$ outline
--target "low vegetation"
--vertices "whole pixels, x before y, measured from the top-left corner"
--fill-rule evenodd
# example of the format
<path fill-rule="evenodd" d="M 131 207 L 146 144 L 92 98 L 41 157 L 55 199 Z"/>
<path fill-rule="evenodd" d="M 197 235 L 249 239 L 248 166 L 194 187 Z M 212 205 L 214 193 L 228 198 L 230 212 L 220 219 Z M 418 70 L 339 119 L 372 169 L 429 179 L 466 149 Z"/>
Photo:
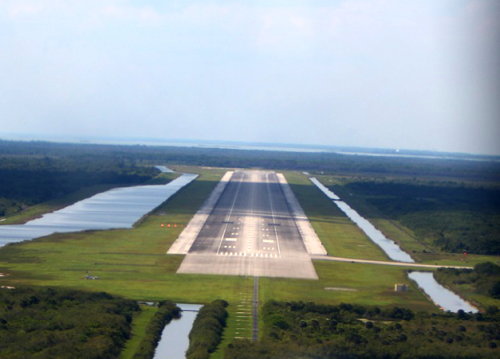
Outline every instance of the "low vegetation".
<path fill-rule="evenodd" d="M 115 173 L 135 178 L 128 183 L 164 183 L 168 178 L 151 180 L 152 165 L 168 163 L 171 168 L 202 174 L 199 178 L 174 196 L 133 229 L 60 234 L 0 248 L 1 284 L 15 287 L 33 285 L 77 288 L 97 292 L 103 291 L 137 300 L 159 301 L 166 298 L 176 302 L 209 303 L 216 298 L 225 298 L 233 305 L 253 289 L 251 281 L 229 276 L 175 274 L 184 256 L 164 254 L 215 186 L 225 170 L 213 168 L 183 166 L 192 165 L 234 167 L 257 167 L 306 171 L 317 174 L 326 173 L 345 174 L 342 190 L 354 193 L 353 200 L 358 198 L 381 215 L 368 217 L 376 221 L 386 217 L 399 224 L 400 218 L 372 200 L 391 197 L 389 192 L 379 197 L 374 193 L 360 188 L 349 187 L 351 183 L 394 181 L 383 178 L 387 175 L 397 177 L 399 182 L 414 185 L 412 176 L 433 176 L 455 180 L 457 175 L 467 183 L 464 187 L 480 189 L 480 185 L 471 185 L 471 181 L 494 181 L 498 179 L 498 166 L 485 163 L 461 161 L 456 162 L 358 157 L 333 154 L 306 154 L 252 151 L 133 146 L 105 146 L 32 143 L 13 144 L 0 141 L 0 165 L 33 162 L 35 168 L 43 163 L 56 174 L 63 184 L 72 178 L 57 175 L 64 172 L 64 164 L 78 159 L 83 167 L 71 173 L 80 176 L 85 173 L 85 166 L 97 173 L 107 166 Z M 259 323 L 263 340 L 259 345 L 237 340 L 226 354 L 229 358 L 274 357 L 334 358 L 339 353 L 345 358 L 357 357 L 364 358 L 361 349 L 380 347 L 389 350 L 387 358 L 406 346 L 421 344 L 420 354 L 431 348 L 430 339 L 437 343 L 437 349 L 461 347 L 458 359 L 479 353 L 487 357 L 494 352 L 490 347 L 498 344 L 492 322 L 499 300 L 489 296 L 483 307 L 492 306 L 483 318 L 472 317 L 460 318 L 438 315 L 438 309 L 410 282 L 410 292 L 393 292 L 394 283 L 409 283 L 403 268 L 360 264 L 313 261 L 320 280 L 262 278 L 259 282 L 259 302 L 277 300 L 315 302 L 317 306 L 350 303 L 352 307 L 365 306 L 366 313 L 359 316 L 345 307 L 340 308 L 339 328 L 346 328 L 346 332 L 327 332 L 330 317 L 323 313 L 299 311 L 301 316 L 297 325 L 288 312 L 272 307 L 285 321 L 264 315 L 265 323 Z M 286 176 L 330 254 L 354 258 L 382 259 L 386 256 L 300 173 L 289 171 Z M 217 345 L 226 347 L 235 335 L 236 319 L 232 318 L 222 324 L 218 316 L 217 324 L 211 319 L 213 334 L 193 334 L 191 358 L 206 358 Z M 419 234 L 409 239 L 424 249 L 437 248 L 431 238 Z M 448 323 L 462 321 L 467 333 L 459 339 L 455 337 L 455 327 Z M 412 319 L 389 318 L 394 306 L 400 308 L 394 313 L 412 313 Z M 430 201 L 455 204 L 453 194 Z M 137 342 L 128 349 L 126 358 L 131 358 L 140 341 L 137 335 Z M 61 199 L 63 194 L 49 191 L 46 198 Z M 381 330 L 377 334 L 365 327 L 368 321 Z M 366 317 L 375 310 L 373 306 L 381 307 L 379 316 Z M 355 335 L 346 339 L 351 332 L 364 338 L 358 346 Z M 307 329 L 296 329 L 301 319 L 307 323 Z M 220 348 L 209 356 L 219 358 L 223 352 Z M 85 280 L 87 271 L 100 279 Z M 224 343 L 218 345 L 225 324 Z M 177 227 L 161 227 L 162 223 L 177 224 Z M 399 342 L 393 338 L 402 338 L 403 333 L 408 340 Z M 406 188 L 393 197 L 405 196 Z M 429 315 L 417 314 L 413 311 L 428 311 Z M 23 199 L 19 208 L 31 203 Z M 483 187 L 488 191 L 495 189 L 492 185 Z M 474 287 L 472 282 L 461 286 Z M 474 351 L 468 343 L 478 346 Z M 452 182 L 448 187 L 459 188 Z M 353 346 L 360 351 L 349 351 Z M 392 344 L 383 344 L 384 339 Z"/>
<path fill-rule="evenodd" d="M 333 304 L 348 303 L 368 306 L 373 305 L 384 307 L 390 307 L 395 306 L 407 308 L 417 311 L 438 311 L 437 307 L 426 298 L 414 283 L 408 280 L 406 269 L 393 266 L 384 266 L 373 264 L 350 263 L 315 260 L 313 263 L 320 280 L 310 280 L 271 278 L 259 278 L 259 300 L 264 303 L 271 300 L 286 301 L 295 301 L 314 302 L 320 304 Z M 407 283 L 411 289 L 406 292 L 394 292 L 394 283 Z"/>
<path fill-rule="evenodd" d="M 173 303 L 169 301 L 161 301 L 158 305 L 158 309 L 146 327 L 145 334 L 132 359 L 153 359 L 156 348 L 160 340 L 164 327 L 174 318 L 179 317 L 181 309 Z"/>
<path fill-rule="evenodd" d="M 125 343 L 130 338 L 132 315 L 140 309 L 135 301 L 114 297 L 106 293 L 91 293 L 79 291 L 47 288 L 41 289 L 26 288 L 10 290 L 0 288 L 0 357 L 5 359 L 44 358 L 60 358 L 109 359 L 118 358 L 119 354 Z"/>
<path fill-rule="evenodd" d="M 222 339 L 222 335 L 225 327 L 228 315 L 226 308 L 229 304 L 223 300 L 216 300 L 211 303 L 202 307 L 199 312 L 193 324 L 193 326 L 189 334 L 190 345 L 186 353 L 186 359 L 208 359 L 210 356 L 217 348 Z"/>
<path fill-rule="evenodd" d="M 264 332 L 260 341 L 256 343 L 245 341 L 234 341 L 225 351 L 224 359 L 282 358 L 341 359 L 381 358 L 388 359 L 449 358 L 474 359 L 498 357 L 497 348 L 500 343 L 500 317 L 499 313 L 485 315 L 481 314 L 474 315 L 461 312 L 457 314 L 429 314 L 396 307 L 383 309 L 349 304 L 331 305 L 318 305 L 314 303 L 268 301 L 262 309 Z"/>
<path fill-rule="evenodd" d="M 330 200 L 320 191 L 316 187 L 306 176 L 295 172 L 286 172 L 285 174 L 287 181 L 302 207 L 315 231 L 323 244 L 329 255 L 350 258 L 358 258 L 378 260 L 387 260 L 386 254 L 374 243 Z"/>
<path fill-rule="evenodd" d="M 141 310 L 134 315 L 132 323 L 132 331 L 131 338 L 127 341 L 125 346 L 120 355 L 119 359 L 132 359 L 132 358 L 146 333 L 146 328 L 149 323 L 158 309 L 156 306 L 149 305 L 145 304 L 140 304 L 140 308 Z"/>
<path fill-rule="evenodd" d="M 174 302 L 187 303 L 209 303 L 219 297 L 234 299 L 248 284 L 233 276 L 203 275 L 187 275 L 175 274 L 184 257 L 179 255 L 166 255 L 166 251 L 179 235 L 187 223 L 216 185 L 223 171 L 217 173 L 204 173 L 189 185 L 185 187 L 133 229 L 97 231 L 90 231 L 77 233 L 55 234 L 47 237 L 10 245 L 0 248 L 0 273 L 8 274 L 0 279 L 1 284 L 15 287 L 24 285 L 68 287 L 91 291 L 103 291 L 137 300 L 160 301 L 166 298 Z M 99 280 L 85 280 L 87 271 Z M 177 227 L 161 227 L 161 223 L 177 224 Z"/>
<path fill-rule="evenodd" d="M 462 284 L 467 284 L 472 285 L 476 292 L 485 295 L 487 295 L 493 298 L 500 299 L 500 266 L 494 264 L 489 262 L 478 264 L 472 269 L 465 269 L 443 268 L 438 269 L 435 274 L 436 278 L 441 282 L 461 285 Z"/>
<path fill-rule="evenodd" d="M 451 268 L 447 269 L 443 268 L 436 271 L 434 275 L 439 282 L 456 292 L 468 300 L 478 305 L 485 311 L 498 310 L 493 308 L 497 308 L 500 304 L 500 266 L 488 262 L 475 265 L 473 269 L 455 269 Z"/>

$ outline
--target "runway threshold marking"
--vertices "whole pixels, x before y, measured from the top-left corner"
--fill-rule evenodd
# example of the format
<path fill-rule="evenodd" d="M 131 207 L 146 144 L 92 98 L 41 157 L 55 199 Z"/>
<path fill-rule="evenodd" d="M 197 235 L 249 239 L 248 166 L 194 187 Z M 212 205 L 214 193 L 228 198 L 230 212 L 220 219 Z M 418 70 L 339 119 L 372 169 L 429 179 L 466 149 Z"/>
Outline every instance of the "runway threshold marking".
<path fill-rule="evenodd" d="M 233 212 L 237 197 L 238 197 L 240 191 L 241 185 L 242 182 L 244 177 L 244 172 L 240 179 L 235 196 L 234 197 L 231 209 L 229 214 L 228 215 L 227 220 L 222 223 L 226 222 L 225 225 L 225 227 L 218 247 L 217 254 L 219 254 L 221 246 L 223 242 L 225 234 L 227 230 L 229 223 L 227 223 L 231 217 Z"/>
<path fill-rule="evenodd" d="M 273 226 L 275 234 L 276 242 L 277 246 L 278 256 L 281 257 L 280 247 L 279 244 L 279 240 L 277 231 L 276 226 L 276 222 L 274 214 L 274 209 L 272 201 L 271 193 L 269 183 L 269 174 L 266 174 L 266 181 L 268 192 L 271 210 L 272 217 L 273 221 Z"/>
<path fill-rule="evenodd" d="M 280 257 L 276 254 L 264 253 L 255 253 L 237 252 L 221 252 L 217 255 L 224 256 L 248 257 L 252 257 L 267 258 L 278 258 Z"/>

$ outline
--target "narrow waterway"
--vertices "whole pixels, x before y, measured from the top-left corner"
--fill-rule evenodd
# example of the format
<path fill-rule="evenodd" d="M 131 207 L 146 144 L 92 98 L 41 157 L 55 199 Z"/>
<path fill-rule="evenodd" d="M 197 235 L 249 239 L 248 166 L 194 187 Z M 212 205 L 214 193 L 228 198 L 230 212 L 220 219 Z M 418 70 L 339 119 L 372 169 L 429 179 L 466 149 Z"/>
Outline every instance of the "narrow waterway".
<path fill-rule="evenodd" d="M 366 219 L 360 215 L 346 203 L 340 200 L 338 196 L 321 183 L 315 178 L 310 178 L 311 181 L 329 198 L 336 204 L 339 209 L 343 212 L 376 244 L 393 260 L 403 262 L 414 263 L 414 261 L 409 254 L 403 251 L 393 240 L 389 239 Z"/>
<path fill-rule="evenodd" d="M 154 359 L 185 359 L 185 353 L 189 345 L 189 340 L 188 336 L 198 312 L 203 305 L 189 304 L 177 304 L 183 311 L 181 317 L 177 319 L 173 319 L 164 329 L 159 343 L 156 349 Z"/>
<path fill-rule="evenodd" d="M 361 216 L 345 202 L 341 201 L 339 197 L 315 178 L 309 178 L 322 192 L 336 204 L 340 210 L 346 214 L 356 225 L 392 259 L 396 261 L 414 263 L 414 260 L 393 241 L 387 238 L 367 220 Z M 461 309 L 467 312 L 471 312 L 476 313 L 478 310 L 451 291 L 441 285 L 435 280 L 432 272 L 420 272 L 414 271 L 408 274 L 409 278 L 415 281 L 422 290 L 430 297 L 433 302 L 445 311 L 449 311 L 456 312 Z"/>
<path fill-rule="evenodd" d="M 429 296 L 434 303 L 446 311 L 456 312 L 461 309 L 467 312 L 471 312 L 475 313 L 479 311 L 457 295 L 440 284 L 435 279 L 432 272 L 422 272 L 414 271 L 408 274 L 408 277 L 416 282 L 421 289 Z"/>
<path fill-rule="evenodd" d="M 86 230 L 98 230 L 126 228 L 130 228 L 143 216 L 157 207 L 182 188 L 193 181 L 199 175 L 193 174 L 184 174 L 165 185 L 148 185 L 117 188 L 98 194 L 57 211 L 43 215 L 42 217 L 28 222 L 22 225 L 0 225 L 0 247 L 8 243 L 13 243 L 58 233 L 76 232 Z"/>

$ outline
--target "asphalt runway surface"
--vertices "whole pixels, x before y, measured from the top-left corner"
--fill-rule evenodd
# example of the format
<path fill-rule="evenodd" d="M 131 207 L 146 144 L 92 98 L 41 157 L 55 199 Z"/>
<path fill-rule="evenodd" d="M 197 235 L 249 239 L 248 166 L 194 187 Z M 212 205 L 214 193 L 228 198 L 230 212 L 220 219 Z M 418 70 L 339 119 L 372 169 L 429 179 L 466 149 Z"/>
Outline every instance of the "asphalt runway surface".
<path fill-rule="evenodd" d="M 282 190 L 275 172 L 262 171 L 236 171 L 218 201 L 195 240 L 177 273 L 189 273 L 241 275 L 317 279 L 317 275 Z"/>

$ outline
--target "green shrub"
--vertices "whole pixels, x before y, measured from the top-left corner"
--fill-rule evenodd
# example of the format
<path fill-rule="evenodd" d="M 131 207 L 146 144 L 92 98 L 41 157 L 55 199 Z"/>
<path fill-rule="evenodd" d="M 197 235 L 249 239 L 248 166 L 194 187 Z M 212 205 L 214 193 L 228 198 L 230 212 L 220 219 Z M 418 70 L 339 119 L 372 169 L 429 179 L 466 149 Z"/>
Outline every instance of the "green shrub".
<path fill-rule="evenodd" d="M 165 326 L 175 317 L 179 316 L 181 309 L 173 303 L 168 301 L 163 301 L 159 303 L 159 308 L 149 323 L 146 328 L 146 333 L 137 350 L 133 357 L 135 359 L 153 359 L 157 345 L 161 337 L 162 332 Z"/>
<path fill-rule="evenodd" d="M 205 359 L 209 358 L 209 354 L 215 351 L 222 338 L 223 331 L 225 326 L 228 315 L 226 308 L 229 304 L 223 300 L 215 300 L 212 303 L 201 308 L 196 318 L 192 328 L 189 334 L 190 344 L 186 354 L 186 359 Z"/>

